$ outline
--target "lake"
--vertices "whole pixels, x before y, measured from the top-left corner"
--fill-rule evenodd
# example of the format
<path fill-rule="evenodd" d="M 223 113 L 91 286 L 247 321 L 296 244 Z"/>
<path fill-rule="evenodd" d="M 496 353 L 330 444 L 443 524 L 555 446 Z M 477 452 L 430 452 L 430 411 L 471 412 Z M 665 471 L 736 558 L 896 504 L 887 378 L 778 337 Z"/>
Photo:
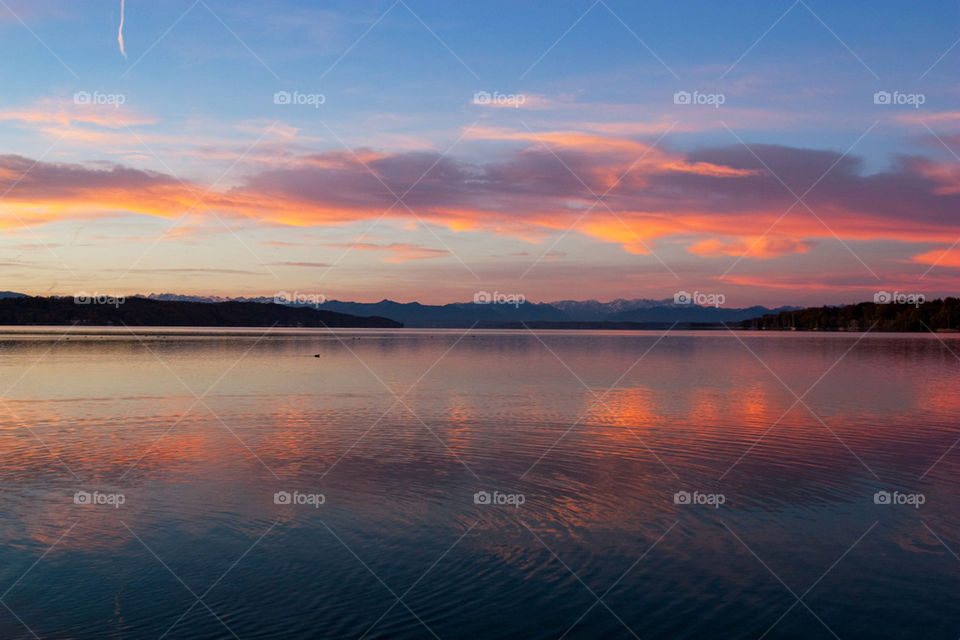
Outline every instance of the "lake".
<path fill-rule="evenodd" d="M 646 638 L 956 638 L 960 633 L 960 445 L 960 339 L 955 335 L 687 332 L 196 330 L 7 328 L 0 335 L 0 457 L 0 638 L 21 638 Z"/>

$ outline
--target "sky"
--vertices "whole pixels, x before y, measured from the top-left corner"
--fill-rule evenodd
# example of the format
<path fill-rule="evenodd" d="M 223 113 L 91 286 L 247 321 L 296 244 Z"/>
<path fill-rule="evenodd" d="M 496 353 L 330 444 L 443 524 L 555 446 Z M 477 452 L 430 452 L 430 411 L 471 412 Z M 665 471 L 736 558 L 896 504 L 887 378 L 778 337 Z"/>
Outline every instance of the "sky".
<path fill-rule="evenodd" d="M 671 297 L 678 291 L 722 293 L 727 307 L 838 304 L 872 299 L 878 291 L 957 296 L 960 278 L 960 2 L 834 2 L 824 0 L 649 3 L 611 0 L 458 3 L 423 0 L 253 3 L 242 0 L 92 1 L 0 0 L 0 264 L 3 289 L 39 295 L 173 293 L 226 296 L 268 296 L 282 291 L 345 301 L 469 302 L 478 290 L 523 295 L 528 301 Z"/>

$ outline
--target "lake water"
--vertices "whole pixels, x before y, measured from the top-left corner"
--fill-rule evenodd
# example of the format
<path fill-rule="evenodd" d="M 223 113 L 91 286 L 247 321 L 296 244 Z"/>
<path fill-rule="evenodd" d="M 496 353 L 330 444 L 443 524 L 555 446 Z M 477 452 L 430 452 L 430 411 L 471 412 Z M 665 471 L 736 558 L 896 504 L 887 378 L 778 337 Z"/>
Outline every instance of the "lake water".
<path fill-rule="evenodd" d="M 0 638 L 442 638 L 957 638 L 960 633 L 960 445 L 960 340 L 956 336 L 698 332 L 362 331 L 194 331 L 94 332 L 10 329 L 0 336 Z"/>

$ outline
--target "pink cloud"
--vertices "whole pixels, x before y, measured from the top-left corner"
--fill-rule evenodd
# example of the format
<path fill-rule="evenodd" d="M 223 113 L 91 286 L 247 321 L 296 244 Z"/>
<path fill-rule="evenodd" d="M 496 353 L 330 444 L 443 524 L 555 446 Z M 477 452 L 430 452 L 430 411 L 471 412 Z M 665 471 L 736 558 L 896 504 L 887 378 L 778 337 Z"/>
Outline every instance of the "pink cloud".
<path fill-rule="evenodd" d="M 284 155 L 281 163 L 250 166 L 233 188 L 203 194 L 205 187 L 164 174 L 115 166 L 106 168 L 77 164 L 34 162 L 18 156 L 0 156 L 0 190 L 11 189 L 5 201 L 32 222 L 116 211 L 171 217 L 193 207 L 198 215 L 207 209 L 260 222 L 304 226 L 340 225 L 383 218 L 441 225 L 455 231 L 480 231 L 539 243 L 549 233 L 568 230 L 620 246 L 629 253 L 648 253 L 661 238 L 691 238 L 689 252 L 703 256 L 742 254 L 758 260 L 807 251 L 818 239 L 877 240 L 950 244 L 960 233 L 960 198 L 954 169 L 925 158 L 902 156 L 888 172 L 866 174 L 860 159 L 830 151 L 755 144 L 751 152 L 738 144 L 683 152 L 633 139 L 571 131 L 515 131 L 489 128 L 473 131 L 474 138 L 509 142 L 509 148 L 477 163 L 430 151 L 389 152 L 367 149 Z M 442 250 L 397 244 L 375 246 L 392 254 L 394 262 L 443 256 Z M 816 187 L 798 205 L 792 193 L 801 194 L 819 180 Z"/>
<path fill-rule="evenodd" d="M 689 252 L 697 255 L 713 257 L 718 256 L 743 256 L 753 258 L 772 258 L 794 253 L 807 253 L 813 244 L 806 241 L 780 236 L 767 235 L 754 238 L 745 237 L 734 239 L 722 239 L 714 237 L 700 241 L 688 248 Z"/>
<path fill-rule="evenodd" d="M 83 103 L 84 97 L 71 96 L 63 99 L 46 98 L 26 107 L 0 110 L 0 120 L 15 121 L 45 129 L 56 127 L 68 130 L 79 125 L 92 125 L 109 129 L 123 129 L 132 126 L 155 124 L 159 119 L 141 113 L 124 103 L 116 106 L 106 103 Z M 93 101 L 91 92 L 82 92 Z"/>
<path fill-rule="evenodd" d="M 429 248 L 418 245 L 399 243 L 392 243 L 384 245 L 372 243 L 326 243 L 324 247 L 352 250 L 383 252 L 391 254 L 384 258 L 384 262 L 400 263 L 409 261 L 445 257 L 450 254 L 449 250 Z"/>

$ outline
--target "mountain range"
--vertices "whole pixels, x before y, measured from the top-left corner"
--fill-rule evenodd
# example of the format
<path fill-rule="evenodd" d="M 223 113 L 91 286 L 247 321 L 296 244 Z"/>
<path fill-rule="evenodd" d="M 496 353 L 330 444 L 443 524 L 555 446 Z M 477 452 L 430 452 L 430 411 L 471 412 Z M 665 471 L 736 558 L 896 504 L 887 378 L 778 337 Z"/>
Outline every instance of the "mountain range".
<path fill-rule="evenodd" d="M 332 300 L 315 303 L 280 302 L 281 306 L 368 318 L 389 319 L 413 328 L 467 328 L 475 325 L 479 327 L 533 326 L 563 328 L 601 328 L 605 325 L 616 325 L 621 328 L 679 325 L 700 325 L 738 322 L 802 308 L 786 306 L 772 309 L 762 306 L 735 308 L 677 304 L 670 300 L 638 299 L 615 299 L 609 302 L 565 300 L 550 302 L 481 303 L 475 302 L 428 305 L 417 302 L 402 303 L 386 299 L 373 303 Z M 275 297 L 239 297 L 197 296 L 168 293 L 128 296 L 127 302 L 133 300 L 220 305 L 227 303 L 247 303 L 276 304 Z M 20 299 L 30 297 L 22 293 L 1 291 L 0 300 Z M 231 308 L 249 310 L 247 305 Z"/>
<path fill-rule="evenodd" d="M 318 304 L 298 304 L 286 302 L 286 306 L 304 306 L 362 317 L 374 316 L 393 319 L 408 327 L 433 328 L 466 328 L 475 324 L 479 327 L 495 327 L 529 322 L 542 326 L 554 323 L 559 329 L 563 324 L 604 323 L 650 325 L 730 323 L 801 308 L 788 306 L 772 309 L 761 306 L 738 308 L 703 306 L 692 304 L 675 304 L 673 300 L 631 299 L 618 299 L 610 302 L 565 300 L 547 303 L 522 302 L 505 304 L 497 303 L 451 303 L 443 305 L 427 305 L 416 302 L 401 303 L 386 299 L 373 303 L 331 300 Z M 216 303 L 228 301 L 275 303 L 274 297 L 228 298 L 192 296 L 164 293 L 145 296 L 154 300 Z"/>

